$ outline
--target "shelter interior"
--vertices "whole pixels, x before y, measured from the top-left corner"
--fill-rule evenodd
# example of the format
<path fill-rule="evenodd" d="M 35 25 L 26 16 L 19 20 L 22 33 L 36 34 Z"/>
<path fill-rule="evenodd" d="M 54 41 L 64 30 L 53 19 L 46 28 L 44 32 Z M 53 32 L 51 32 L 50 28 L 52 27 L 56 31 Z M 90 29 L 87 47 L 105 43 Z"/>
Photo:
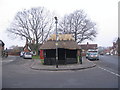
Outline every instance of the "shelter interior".
<path fill-rule="evenodd" d="M 77 53 L 77 50 L 71 50 L 62 48 L 58 48 L 58 64 L 64 64 L 77 63 L 77 55 L 76 57 Z M 45 56 L 44 63 L 45 64 L 50 65 L 54 64 L 52 65 L 56 64 L 56 58 L 55 60 L 56 56 L 56 50 L 54 49 L 50 49 L 52 50 L 44 50 L 44 56 L 45 54 L 44 58 Z M 46 57 L 47 57 L 47 58 L 46 59 Z"/>

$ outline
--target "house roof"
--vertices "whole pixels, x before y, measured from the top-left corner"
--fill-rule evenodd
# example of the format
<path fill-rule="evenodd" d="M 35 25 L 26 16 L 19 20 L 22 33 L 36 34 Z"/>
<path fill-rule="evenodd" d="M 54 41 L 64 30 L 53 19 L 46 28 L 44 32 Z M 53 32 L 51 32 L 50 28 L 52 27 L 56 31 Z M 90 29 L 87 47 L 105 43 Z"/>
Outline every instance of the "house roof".
<path fill-rule="evenodd" d="M 61 40 L 63 41 L 59 40 L 58 43 L 58 48 L 71 49 L 80 49 L 80 46 L 73 40 Z M 41 45 L 40 49 L 56 49 L 56 41 L 54 40 L 49 40 L 46 42 L 42 45 Z"/>
<path fill-rule="evenodd" d="M 74 40 L 73 35 L 71 34 L 58 34 L 58 40 L 62 41 L 63 39 L 63 41 L 66 40 Z M 51 34 L 48 40 L 56 40 L 56 34 L 52 34 L 52 36 Z"/>
<path fill-rule="evenodd" d="M 79 46 L 83 49 L 96 49 L 97 48 L 97 44 L 82 44 Z"/>

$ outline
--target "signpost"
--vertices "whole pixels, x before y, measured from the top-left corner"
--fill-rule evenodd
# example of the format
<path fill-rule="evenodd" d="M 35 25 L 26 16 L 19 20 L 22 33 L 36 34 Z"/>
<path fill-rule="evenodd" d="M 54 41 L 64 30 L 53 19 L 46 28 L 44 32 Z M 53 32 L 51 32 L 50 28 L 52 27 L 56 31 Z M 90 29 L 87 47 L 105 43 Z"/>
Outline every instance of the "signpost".
<path fill-rule="evenodd" d="M 58 68 L 58 38 L 57 25 L 58 21 L 57 17 L 54 17 L 56 21 L 55 20 L 56 28 L 56 68 Z"/>

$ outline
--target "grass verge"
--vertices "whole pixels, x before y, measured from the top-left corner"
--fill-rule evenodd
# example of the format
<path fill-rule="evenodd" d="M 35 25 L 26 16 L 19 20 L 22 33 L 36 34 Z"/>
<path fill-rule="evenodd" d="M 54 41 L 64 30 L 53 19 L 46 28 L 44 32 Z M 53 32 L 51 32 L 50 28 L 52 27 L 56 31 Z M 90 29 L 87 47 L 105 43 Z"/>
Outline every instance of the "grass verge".
<path fill-rule="evenodd" d="M 32 59 L 36 59 L 41 61 L 42 64 L 44 64 L 44 59 L 40 59 L 40 56 L 32 56 Z"/>
<path fill-rule="evenodd" d="M 33 59 L 40 59 L 40 56 L 32 56 Z"/>

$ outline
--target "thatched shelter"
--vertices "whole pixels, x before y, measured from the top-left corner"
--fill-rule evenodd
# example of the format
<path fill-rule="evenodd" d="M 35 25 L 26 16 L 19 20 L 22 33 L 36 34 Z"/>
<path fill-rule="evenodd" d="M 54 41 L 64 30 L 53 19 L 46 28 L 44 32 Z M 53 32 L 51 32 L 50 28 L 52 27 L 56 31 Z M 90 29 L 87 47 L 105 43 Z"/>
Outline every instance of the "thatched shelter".
<path fill-rule="evenodd" d="M 80 48 L 80 46 L 75 42 L 73 38 L 70 37 L 70 34 L 68 39 L 67 40 L 65 36 L 64 39 L 60 38 L 62 36 L 59 36 L 58 43 L 58 47 L 57 45 L 58 49 L 58 63 L 61 64 L 66 64 L 77 63 L 77 52 Z M 56 64 L 56 58 L 55 60 L 56 56 L 56 42 L 55 38 L 53 39 L 54 38 L 50 39 L 52 38 L 48 39 L 48 41 L 46 41 L 42 46 L 41 44 L 40 50 L 43 50 L 44 51 L 43 56 L 44 54 L 44 64 L 48 64 L 48 65 L 52 64 Z"/>

